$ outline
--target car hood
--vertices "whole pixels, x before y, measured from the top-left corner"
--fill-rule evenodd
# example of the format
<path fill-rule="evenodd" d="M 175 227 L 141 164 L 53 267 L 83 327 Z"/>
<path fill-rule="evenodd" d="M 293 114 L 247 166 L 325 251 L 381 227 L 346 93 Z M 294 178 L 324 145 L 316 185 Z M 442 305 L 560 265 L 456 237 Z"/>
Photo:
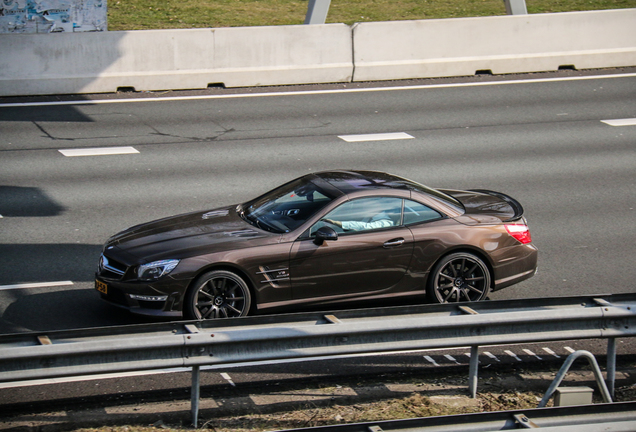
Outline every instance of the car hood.
<path fill-rule="evenodd" d="M 108 240 L 105 247 L 110 250 L 116 249 L 120 254 L 128 255 L 130 259 L 147 261 L 148 262 L 166 258 L 180 258 L 229 249 L 234 249 L 253 246 L 261 240 L 270 241 L 274 238 L 279 238 L 280 234 L 269 233 L 256 228 L 245 221 L 238 215 L 234 207 L 227 207 L 208 211 L 196 212 L 174 216 L 134 226 L 115 235 Z"/>
<path fill-rule="evenodd" d="M 456 218 L 457 221 L 467 225 L 486 224 L 494 224 L 514 221 L 522 218 L 523 214 L 523 209 L 520 203 L 513 198 L 503 193 L 485 190 L 471 190 L 467 191 L 455 190 L 441 190 L 446 194 L 450 195 L 459 201 L 463 206 L 465 210 L 464 214 Z"/>

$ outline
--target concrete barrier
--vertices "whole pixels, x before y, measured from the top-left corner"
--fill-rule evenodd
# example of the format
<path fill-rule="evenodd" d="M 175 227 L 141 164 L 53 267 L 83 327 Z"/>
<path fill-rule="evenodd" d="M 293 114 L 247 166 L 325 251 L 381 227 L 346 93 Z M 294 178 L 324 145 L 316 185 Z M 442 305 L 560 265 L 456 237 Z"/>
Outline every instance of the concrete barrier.
<path fill-rule="evenodd" d="M 489 70 L 496 74 L 555 70 L 565 65 L 582 69 L 636 65 L 636 8 L 620 10 L 435 20 L 382 22 L 357 24 L 352 28 L 343 24 L 114 32 L 42 34 L 0 34 L 0 96 L 113 92 L 122 87 L 138 90 L 200 89 L 214 83 L 231 87 L 323 83 L 472 75 L 481 70 Z"/>
<path fill-rule="evenodd" d="M 351 82 L 353 69 L 351 31 L 349 26 L 342 24 L 255 27 L 208 29 L 158 30 L 120 32 L 0 35 L 0 95 L 8 96 L 19 95 L 114 92 L 119 88 L 128 87 L 136 90 L 197 89 L 220 83 L 230 87 L 336 82 Z"/>
<path fill-rule="evenodd" d="M 579 69 L 630 66 L 636 65 L 636 9 L 474 18 L 363 23 L 355 25 L 353 29 L 355 70 L 354 81 L 365 81 L 474 75 L 477 71 L 488 70 L 495 74 L 532 72 L 556 70 L 563 66 L 573 66 Z"/>

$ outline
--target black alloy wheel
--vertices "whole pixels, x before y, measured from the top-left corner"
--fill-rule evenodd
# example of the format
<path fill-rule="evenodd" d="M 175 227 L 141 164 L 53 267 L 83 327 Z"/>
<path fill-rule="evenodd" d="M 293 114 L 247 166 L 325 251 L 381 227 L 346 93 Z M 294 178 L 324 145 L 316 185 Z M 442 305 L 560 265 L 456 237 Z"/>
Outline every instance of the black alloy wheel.
<path fill-rule="evenodd" d="M 250 310 L 251 304 L 251 292 L 243 279 L 234 273 L 223 270 L 215 270 L 202 275 L 187 292 L 185 297 L 184 314 L 187 319 L 195 319 L 199 320 L 225 318 L 232 318 L 246 316 Z"/>
<path fill-rule="evenodd" d="M 427 291 L 430 301 L 437 303 L 443 303 L 469 301 L 477 301 L 485 299 L 490 291 L 490 273 L 487 266 L 480 258 L 468 253 L 454 253 L 445 257 L 435 265 L 430 277 Z"/>

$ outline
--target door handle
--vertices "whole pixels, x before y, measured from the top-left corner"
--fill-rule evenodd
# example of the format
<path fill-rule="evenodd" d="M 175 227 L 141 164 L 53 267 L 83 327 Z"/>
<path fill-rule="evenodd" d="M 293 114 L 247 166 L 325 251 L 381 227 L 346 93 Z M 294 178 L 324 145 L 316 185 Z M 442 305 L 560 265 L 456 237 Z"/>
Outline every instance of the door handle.
<path fill-rule="evenodd" d="M 401 245 L 405 242 L 404 238 L 396 238 L 398 239 L 393 239 L 388 241 L 384 243 L 383 247 L 387 248 L 392 247 L 400 246 Z"/>

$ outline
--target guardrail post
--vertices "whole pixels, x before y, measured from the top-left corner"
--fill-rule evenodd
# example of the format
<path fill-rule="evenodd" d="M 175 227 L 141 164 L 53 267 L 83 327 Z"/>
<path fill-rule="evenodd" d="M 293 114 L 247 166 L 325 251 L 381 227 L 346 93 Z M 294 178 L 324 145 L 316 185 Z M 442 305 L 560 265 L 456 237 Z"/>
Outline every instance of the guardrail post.
<path fill-rule="evenodd" d="M 509 15 L 517 15 L 528 14 L 526 5 L 525 0 L 504 0 L 506 9 L 506 13 Z"/>
<path fill-rule="evenodd" d="M 469 391 L 472 398 L 476 398 L 477 389 L 478 381 L 478 375 L 479 353 L 479 346 L 471 346 L 470 360 L 469 369 Z"/>
<path fill-rule="evenodd" d="M 308 8 L 304 24 L 325 24 L 331 0 L 309 0 Z"/>
<path fill-rule="evenodd" d="M 198 428 L 198 415 L 199 411 L 200 389 L 200 366 L 192 366 L 192 377 L 191 400 L 191 407 L 192 423 L 194 428 Z"/>
<path fill-rule="evenodd" d="M 612 398 L 614 398 L 615 388 L 616 357 L 616 338 L 608 338 L 607 359 L 607 376 L 608 390 Z"/>

